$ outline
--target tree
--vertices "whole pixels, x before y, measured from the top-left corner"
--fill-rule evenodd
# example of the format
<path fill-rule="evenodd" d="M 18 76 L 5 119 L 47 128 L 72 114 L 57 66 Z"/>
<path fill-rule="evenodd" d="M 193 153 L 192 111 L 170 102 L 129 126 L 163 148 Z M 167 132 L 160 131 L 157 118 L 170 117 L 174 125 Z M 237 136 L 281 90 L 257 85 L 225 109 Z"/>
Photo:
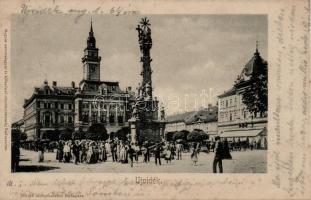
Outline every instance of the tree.
<path fill-rule="evenodd" d="M 115 134 L 114 136 L 118 138 L 120 140 L 126 141 L 128 138 L 127 136 L 130 132 L 130 128 L 128 127 L 124 127 L 120 129 L 115 133 Z"/>
<path fill-rule="evenodd" d="M 104 124 L 100 123 L 96 123 L 96 124 L 91 125 L 88 129 L 87 133 L 85 135 L 86 139 L 93 140 L 107 140 L 109 136 L 107 133 L 107 131 Z"/>
<path fill-rule="evenodd" d="M 267 111 L 268 107 L 268 87 L 267 89 L 268 81 L 268 77 L 267 72 L 268 64 L 259 57 L 258 58 L 254 60 L 254 65 L 257 67 L 251 75 L 250 80 L 248 80 L 248 83 L 242 95 L 242 100 L 243 102 L 246 106 L 248 111 L 252 114 L 256 116 L 258 112 L 261 116 Z M 236 86 L 238 87 L 240 83 L 239 82 Z"/>
<path fill-rule="evenodd" d="M 188 136 L 190 132 L 186 130 L 182 130 L 182 131 L 175 132 L 172 137 L 173 138 L 171 139 L 175 141 L 179 139 L 186 141 L 187 140 L 187 136 Z"/>
<path fill-rule="evenodd" d="M 87 138 L 85 137 L 86 133 L 82 130 L 80 129 L 78 130 L 73 132 L 72 139 L 77 140 L 81 140 Z"/>
<path fill-rule="evenodd" d="M 191 142 L 200 142 L 209 138 L 208 136 L 203 130 L 199 129 L 195 129 L 187 136 L 187 140 Z"/>
<path fill-rule="evenodd" d="M 72 139 L 72 135 L 73 131 L 72 129 L 67 128 L 64 130 L 62 130 L 59 136 L 59 139 L 62 140 L 71 140 Z"/>
<path fill-rule="evenodd" d="M 50 130 L 43 132 L 43 134 L 42 134 L 40 139 L 48 140 L 53 141 L 57 141 L 59 139 L 60 135 L 59 131 L 58 130 L 52 131 L 53 130 Z"/>
<path fill-rule="evenodd" d="M 174 131 L 172 132 L 167 132 L 165 136 L 167 141 L 172 141 L 173 139 L 173 135 L 177 132 Z"/>

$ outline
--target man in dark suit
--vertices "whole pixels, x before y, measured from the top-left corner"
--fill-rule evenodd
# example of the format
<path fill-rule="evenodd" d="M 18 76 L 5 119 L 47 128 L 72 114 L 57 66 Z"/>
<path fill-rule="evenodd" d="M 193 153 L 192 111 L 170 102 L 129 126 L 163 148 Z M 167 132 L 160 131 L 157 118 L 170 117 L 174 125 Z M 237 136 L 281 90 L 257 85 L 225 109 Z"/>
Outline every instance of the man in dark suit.
<path fill-rule="evenodd" d="M 219 168 L 219 173 L 223 173 L 222 161 L 223 157 L 223 151 L 224 153 L 222 142 L 221 143 L 220 138 L 221 137 L 217 136 L 215 138 L 216 143 L 215 144 L 215 148 L 214 153 L 215 151 L 215 155 L 213 163 L 213 173 L 217 173 L 217 163 Z"/>
<path fill-rule="evenodd" d="M 159 165 L 161 165 L 161 148 L 160 144 L 157 144 L 155 150 L 154 155 L 155 153 L 155 164 L 157 165 L 159 161 Z"/>

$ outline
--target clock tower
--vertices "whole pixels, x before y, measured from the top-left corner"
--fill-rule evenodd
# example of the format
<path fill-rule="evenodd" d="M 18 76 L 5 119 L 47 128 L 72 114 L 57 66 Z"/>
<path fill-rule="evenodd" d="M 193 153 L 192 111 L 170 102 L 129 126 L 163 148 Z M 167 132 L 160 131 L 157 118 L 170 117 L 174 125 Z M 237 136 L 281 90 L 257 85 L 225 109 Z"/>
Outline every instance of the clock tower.
<path fill-rule="evenodd" d="M 97 55 L 99 50 L 100 49 L 96 48 L 96 42 L 92 26 L 92 20 L 88 38 L 87 41 L 87 46 L 84 50 L 84 57 L 82 58 L 83 68 L 83 78 L 84 80 L 93 81 L 100 81 L 100 65 L 101 57 Z"/>

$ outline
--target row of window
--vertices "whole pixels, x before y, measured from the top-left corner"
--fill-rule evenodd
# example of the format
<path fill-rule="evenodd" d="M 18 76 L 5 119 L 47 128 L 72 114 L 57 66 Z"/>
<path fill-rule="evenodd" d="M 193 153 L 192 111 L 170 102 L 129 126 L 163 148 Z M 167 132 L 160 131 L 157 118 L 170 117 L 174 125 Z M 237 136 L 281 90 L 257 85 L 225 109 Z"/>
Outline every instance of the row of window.
<path fill-rule="evenodd" d="M 92 112 L 92 114 L 90 117 L 88 112 L 83 112 L 81 118 L 82 122 L 88 123 L 89 122 L 96 122 L 107 123 L 107 117 L 106 115 L 101 113 L 101 114 L 99 117 L 97 112 Z M 109 123 L 115 123 L 115 115 L 111 113 L 108 118 Z M 118 115 L 117 118 L 117 122 L 120 123 L 124 123 L 124 116 L 122 115 Z"/>
<path fill-rule="evenodd" d="M 235 97 L 230 97 L 230 99 L 222 100 L 220 100 L 220 105 L 223 109 L 224 106 L 225 108 L 230 107 L 236 104 L 237 102 L 237 96 L 233 96 Z"/>
<path fill-rule="evenodd" d="M 67 123 L 65 122 L 70 123 L 74 123 L 74 119 L 73 116 L 68 116 L 60 115 L 59 118 L 60 119 L 55 121 L 57 122 L 54 123 L 58 123 L 57 121 L 60 121 L 58 122 L 60 123 Z M 42 122 L 46 125 L 49 125 L 53 123 L 52 117 L 51 114 L 45 114 L 43 119 L 44 121 Z M 65 120 L 67 117 L 67 121 Z"/>
<path fill-rule="evenodd" d="M 55 102 L 51 103 L 47 102 L 41 102 L 40 104 L 40 108 L 49 109 L 55 108 L 62 109 L 62 110 L 65 109 L 69 109 L 69 110 L 73 109 L 73 104 L 69 103 L 61 103 Z"/>
<path fill-rule="evenodd" d="M 220 121 L 225 121 L 224 118 L 227 119 L 228 119 L 229 116 L 229 121 L 231 121 L 237 118 L 238 114 L 238 111 L 235 111 L 233 112 L 220 113 Z M 247 111 L 243 110 L 239 111 L 241 112 L 241 115 L 239 115 L 244 117 L 242 118 L 247 118 Z"/>
<path fill-rule="evenodd" d="M 83 103 L 82 106 L 83 109 L 89 109 L 91 107 L 92 109 L 99 108 L 105 110 L 107 110 L 107 108 L 110 108 L 111 111 L 111 109 L 115 109 L 117 108 L 121 110 L 124 110 L 124 106 L 122 105 L 120 106 L 116 104 L 117 105 L 109 105 L 105 104 L 102 102 L 98 103 L 96 106 L 94 103 L 88 104 L 90 103 Z"/>

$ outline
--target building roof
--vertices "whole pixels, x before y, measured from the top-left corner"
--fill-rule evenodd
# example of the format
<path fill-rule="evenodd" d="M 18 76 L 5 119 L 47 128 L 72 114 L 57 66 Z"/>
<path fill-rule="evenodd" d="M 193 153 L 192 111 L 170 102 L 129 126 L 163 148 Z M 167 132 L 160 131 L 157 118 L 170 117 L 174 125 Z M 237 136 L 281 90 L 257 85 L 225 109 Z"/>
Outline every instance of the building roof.
<path fill-rule="evenodd" d="M 183 122 L 187 124 L 202 123 L 217 121 L 218 119 L 218 107 L 209 105 L 209 107 L 207 108 L 202 109 L 198 111 L 192 111 L 174 115 L 170 116 L 167 117 L 167 123 L 172 123 Z"/>
<path fill-rule="evenodd" d="M 85 82 L 85 83 L 89 84 L 98 85 L 105 84 L 109 86 L 119 86 L 119 82 L 107 81 L 97 81 L 85 80 L 81 80 L 80 83 L 80 85 Z"/>
<path fill-rule="evenodd" d="M 57 97 L 61 96 L 62 97 L 74 97 L 75 92 L 79 89 L 78 88 L 74 87 L 74 82 L 72 86 L 73 87 L 69 87 L 57 86 L 56 81 L 55 83 L 54 81 L 52 86 L 49 86 L 47 80 L 46 82 L 46 79 L 41 87 L 35 87 L 32 95 L 29 99 L 25 99 L 24 106 L 25 107 L 30 103 L 37 97 L 42 96 L 49 96 L 49 97 L 53 96 Z"/>
<path fill-rule="evenodd" d="M 256 46 L 256 50 L 254 54 L 250 60 L 246 63 L 239 77 L 238 78 L 237 82 L 239 82 L 247 79 L 252 75 L 258 73 L 263 64 L 266 64 L 266 61 L 261 57 L 259 52 L 258 49 L 258 43 Z"/>
<path fill-rule="evenodd" d="M 195 111 L 191 111 L 189 112 L 181 113 L 173 115 L 167 117 L 167 122 L 171 123 L 184 122 L 186 117 L 191 114 L 194 113 L 195 113 Z"/>
<path fill-rule="evenodd" d="M 256 44 L 256 49 L 254 54 L 250 60 L 246 63 L 240 75 L 238 75 L 236 82 L 235 80 L 235 85 L 229 90 L 218 96 L 218 98 L 221 98 L 229 96 L 236 94 L 237 90 L 243 88 L 247 87 L 250 84 L 249 79 L 251 76 L 252 75 L 258 73 L 259 70 L 260 72 L 260 67 L 262 67 L 262 64 L 266 64 L 266 61 L 261 57 L 259 52 L 258 49 L 258 41 Z"/>
<path fill-rule="evenodd" d="M 229 96 L 236 94 L 236 89 L 237 88 L 233 87 L 231 89 L 224 92 L 223 94 L 219 95 L 218 94 L 218 98 L 221 98 Z"/>

